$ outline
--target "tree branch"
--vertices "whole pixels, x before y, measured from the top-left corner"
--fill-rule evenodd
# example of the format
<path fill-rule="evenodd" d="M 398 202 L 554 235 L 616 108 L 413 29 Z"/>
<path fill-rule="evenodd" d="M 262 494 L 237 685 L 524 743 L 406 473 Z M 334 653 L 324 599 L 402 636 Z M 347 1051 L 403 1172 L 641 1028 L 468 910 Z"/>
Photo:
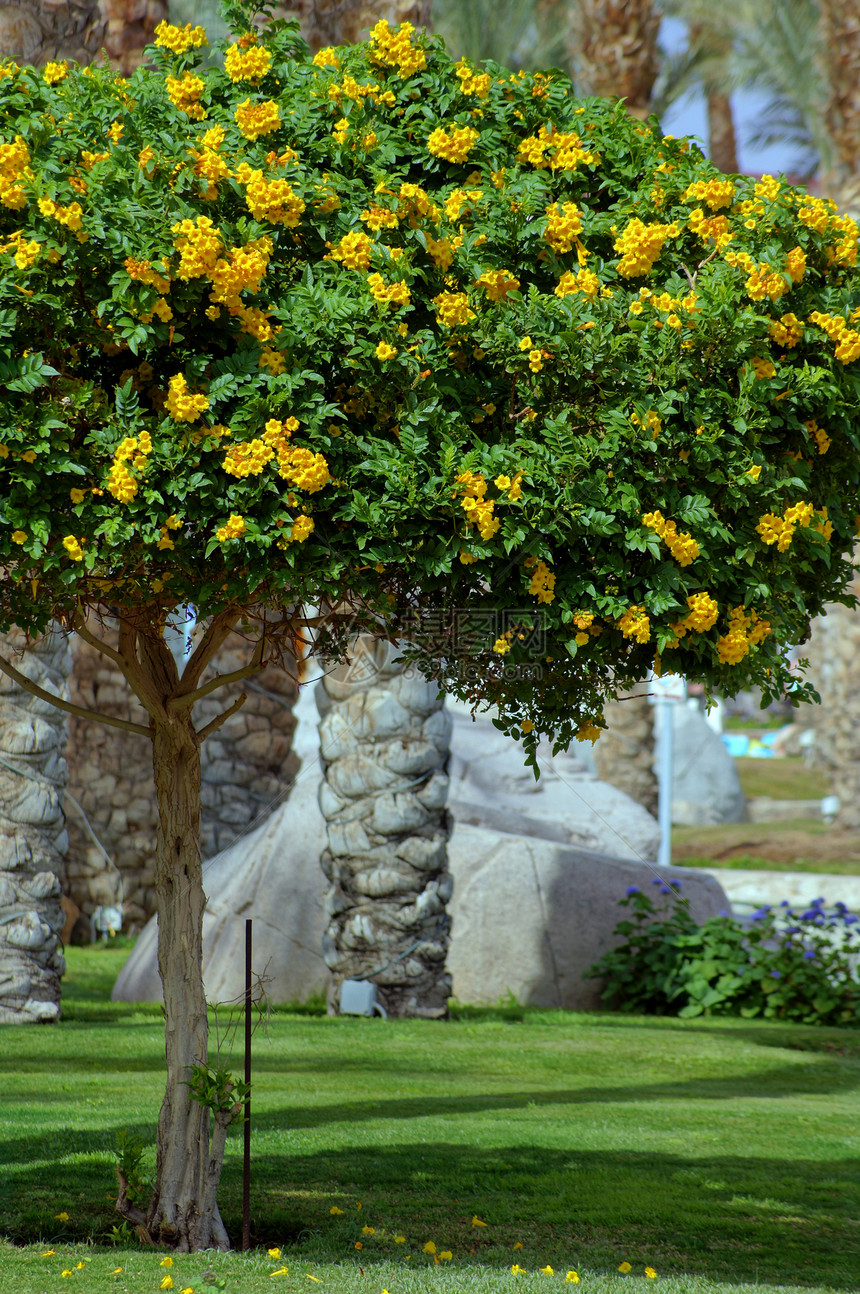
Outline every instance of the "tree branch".
<path fill-rule="evenodd" d="M 65 700 L 45 690 L 33 682 L 0 656 L 0 670 L 21 687 L 33 695 L 59 709 L 83 719 L 95 721 L 107 726 L 119 728 L 152 739 L 153 733 L 151 729 L 137 723 L 83 708 Z"/>
<path fill-rule="evenodd" d="M 197 733 L 198 739 L 202 742 L 215 731 L 235 713 L 236 713 L 247 700 L 247 694 L 243 692 L 230 707 L 206 725 Z"/>
<path fill-rule="evenodd" d="M 226 640 L 239 618 L 239 611 L 231 609 L 216 615 L 207 627 L 199 644 L 186 662 L 174 699 L 194 690 L 203 671 L 214 655 Z"/>
<path fill-rule="evenodd" d="M 73 617 L 72 624 L 74 631 L 85 641 L 101 654 L 112 660 L 118 667 L 122 668 L 122 662 L 119 652 L 92 633 L 87 626 L 84 616 L 78 611 Z"/>
<path fill-rule="evenodd" d="M 260 672 L 263 668 L 259 661 L 252 661 L 246 666 L 228 673 L 217 676 L 191 693 L 179 694 L 169 702 L 169 708 L 173 711 L 188 709 L 201 699 L 222 687 L 234 682 L 239 682 Z"/>
<path fill-rule="evenodd" d="M 162 701 L 153 688 L 150 680 L 137 658 L 137 642 L 138 632 L 135 626 L 125 619 L 119 618 L 119 667 L 129 685 L 143 705 L 147 712 L 153 719 L 166 717 Z"/>

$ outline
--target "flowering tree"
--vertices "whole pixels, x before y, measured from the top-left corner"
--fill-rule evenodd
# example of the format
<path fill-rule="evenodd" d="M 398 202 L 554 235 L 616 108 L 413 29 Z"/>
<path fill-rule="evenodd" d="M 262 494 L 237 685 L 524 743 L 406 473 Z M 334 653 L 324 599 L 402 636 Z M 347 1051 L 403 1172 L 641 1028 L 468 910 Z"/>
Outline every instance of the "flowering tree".
<path fill-rule="evenodd" d="M 366 45 L 309 55 L 291 26 L 255 29 L 250 1 L 226 6 L 233 33 L 222 67 L 199 71 L 202 29 L 160 26 L 151 64 L 121 81 L 107 68 L 2 69 L 3 136 L 0 145 L 0 363 L 2 628 L 40 632 L 52 618 L 74 628 L 116 662 L 150 719 L 128 727 L 152 743 L 161 824 L 158 849 L 159 963 L 165 994 L 168 1085 L 159 1120 L 155 1192 L 147 1204 L 120 1190 L 119 1209 L 160 1243 L 195 1248 L 228 1243 L 215 1199 L 227 1126 L 237 1109 L 234 1091 L 207 1071 L 206 1015 L 199 961 L 203 898 L 198 840 L 200 743 L 224 716 L 195 729 L 192 707 L 205 695 L 258 669 L 307 626 L 309 605 L 330 653 L 359 627 L 409 641 L 420 668 L 460 695 L 497 704 L 500 723 L 534 764 L 541 733 L 563 743 L 598 735 L 603 701 L 663 662 L 728 693 L 756 681 L 772 696 L 790 681 L 781 643 L 798 641 L 824 600 L 844 596 L 857 508 L 857 228 L 829 205 L 777 182 L 724 179 L 693 149 L 601 100 L 574 101 L 564 78 L 453 64 L 435 42 L 380 23 Z M 191 601 L 205 630 L 180 677 L 162 634 L 173 608 Z M 249 638 L 248 665 L 201 685 L 206 664 L 236 624 Z M 98 639 L 98 613 L 119 619 L 118 646 Z M 12 664 L 0 668 L 33 690 Z"/>

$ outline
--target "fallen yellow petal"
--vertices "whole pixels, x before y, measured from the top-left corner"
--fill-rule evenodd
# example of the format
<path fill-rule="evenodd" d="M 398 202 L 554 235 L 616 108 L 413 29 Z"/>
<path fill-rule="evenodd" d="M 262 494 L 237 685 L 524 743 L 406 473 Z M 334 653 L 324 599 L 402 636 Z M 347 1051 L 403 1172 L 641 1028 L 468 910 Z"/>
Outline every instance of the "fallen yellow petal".
<path fill-rule="evenodd" d="M 406 1238 L 402 1235 L 397 1235 L 394 1240 L 395 1243 L 400 1244 L 406 1244 Z"/>
<path fill-rule="evenodd" d="M 525 1270 L 517 1264 L 513 1264 L 511 1268 L 512 1274 L 525 1274 Z"/>
<path fill-rule="evenodd" d="M 47 1250 L 49 1251 L 45 1251 L 39 1256 L 44 1257 L 54 1256 L 56 1252 L 52 1249 Z"/>
<path fill-rule="evenodd" d="M 371 1226 L 367 1225 L 362 1228 L 362 1234 L 369 1236 L 373 1235 L 375 1233 L 375 1229 Z"/>
<path fill-rule="evenodd" d="M 629 1262 L 624 1261 L 619 1265 L 618 1270 L 621 1273 L 626 1274 L 632 1270 L 631 1265 Z"/>
<path fill-rule="evenodd" d="M 279 1259 L 281 1256 L 281 1250 L 276 1247 L 268 1249 L 268 1256 L 273 1259 Z"/>
<path fill-rule="evenodd" d="M 344 1211 L 335 1205 L 330 1208 L 330 1214 L 333 1216 L 342 1215 Z"/>
<path fill-rule="evenodd" d="M 486 1227 L 488 1224 L 477 1217 L 475 1214 L 472 1219 L 472 1227 Z"/>
<path fill-rule="evenodd" d="M 448 1261 L 452 1260 L 453 1256 L 452 1251 L 442 1251 L 439 1255 L 440 1259 Z"/>
<path fill-rule="evenodd" d="M 76 1265 L 76 1269 L 79 1270 L 83 1270 L 85 1266 L 85 1262 L 83 1261 L 79 1261 Z"/>
<path fill-rule="evenodd" d="M 55 1220 L 59 1220 L 65 1222 L 69 1220 L 69 1214 L 64 1211 L 55 1215 Z"/>
<path fill-rule="evenodd" d="M 69 1269 L 64 1269 L 61 1273 L 61 1277 L 71 1277 L 74 1273 Z"/>
<path fill-rule="evenodd" d="M 645 1267 L 644 1272 L 647 1278 L 652 1279 L 656 1278 L 657 1275 L 656 1270 L 651 1267 Z"/>
<path fill-rule="evenodd" d="M 269 1274 L 270 1278 L 277 1276 L 286 1275 L 288 1274 L 288 1269 L 285 1265 L 279 1269 L 274 1271 Z"/>
<path fill-rule="evenodd" d="M 522 1242 L 517 1241 L 512 1248 L 516 1251 L 517 1250 L 522 1250 L 523 1247 Z"/>
<path fill-rule="evenodd" d="M 574 1270 L 569 1270 L 566 1275 L 565 1280 L 568 1282 L 579 1283 L 580 1279 L 578 1273 Z"/>
<path fill-rule="evenodd" d="M 321 1279 L 312 1274 L 306 1273 L 306 1278 L 318 1283 L 321 1283 Z"/>
<path fill-rule="evenodd" d="M 194 1294 L 193 1287 L 187 1287 L 180 1291 L 180 1294 Z"/>
<path fill-rule="evenodd" d="M 173 1260 L 171 1256 L 166 1256 L 161 1260 L 160 1265 L 163 1267 L 173 1267 Z"/>
<path fill-rule="evenodd" d="M 430 1240 L 424 1244 L 423 1248 L 423 1252 L 430 1254 L 435 1255 L 436 1251 L 435 1241 Z"/>
<path fill-rule="evenodd" d="M 173 1288 L 173 1278 L 168 1273 L 163 1279 L 159 1287 L 162 1290 L 169 1290 Z"/>
<path fill-rule="evenodd" d="M 554 1269 L 548 1265 L 539 1269 L 541 1274 L 551 1275 L 554 1274 Z"/>

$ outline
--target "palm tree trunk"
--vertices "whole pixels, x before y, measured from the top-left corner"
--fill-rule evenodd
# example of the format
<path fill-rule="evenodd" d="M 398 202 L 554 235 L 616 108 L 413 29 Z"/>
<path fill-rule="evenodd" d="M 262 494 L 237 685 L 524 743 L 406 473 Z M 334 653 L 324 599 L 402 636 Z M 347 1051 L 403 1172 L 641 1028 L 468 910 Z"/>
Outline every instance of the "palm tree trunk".
<path fill-rule="evenodd" d="M 65 922 L 60 902 L 60 878 L 67 841 L 61 798 L 66 779 L 66 722 L 62 713 L 3 676 L 0 682 L 0 1023 L 29 1023 L 58 1020 L 60 1013 L 60 979 L 65 969 L 58 938 Z M 70 656 L 67 638 L 58 632 L 41 637 L 23 652 L 19 669 L 45 690 L 67 697 Z M 11 633 L 4 638 L 4 654 L 15 656 L 24 650 L 24 637 Z"/>
<path fill-rule="evenodd" d="M 343 979 L 368 979 L 377 985 L 379 999 L 389 1015 L 434 1018 L 446 1014 L 451 982 L 445 966 L 450 930 L 445 908 L 454 887 L 447 869 L 448 818 L 446 811 L 450 726 L 437 687 L 404 665 L 390 645 L 364 635 L 356 641 L 351 664 L 335 668 L 323 678 L 321 692 L 321 751 L 325 774 L 319 800 L 327 824 L 328 846 L 321 863 L 329 883 L 326 904 L 329 920 L 322 951 L 333 976 L 331 1004 L 335 1009 Z"/>
<path fill-rule="evenodd" d="M 638 117 L 646 117 L 649 113 L 653 89 L 658 71 L 658 54 L 657 39 L 661 20 L 651 0 L 576 0 L 571 12 L 570 57 L 574 70 L 574 84 L 578 95 L 607 97 L 623 99 L 627 110 Z"/>
<path fill-rule="evenodd" d="M 827 99 L 823 109 L 824 123 L 833 147 L 835 173 L 821 177 L 824 193 L 840 201 L 840 190 L 849 185 L 854 193 L 860 172 L 860 0 L 819 0 L 820 57 L 825 73 Z"/>
<path fill-rule="evenodd" d="M 4 0 L 0 10 L 0 55 L 18 62 L 41 66 L 50 61 L 73 60 L 87 65 L 95 58 L 103 43 L 107 25 L 97 0 L 66 0 L 47 4 L 37 0 Z"/>

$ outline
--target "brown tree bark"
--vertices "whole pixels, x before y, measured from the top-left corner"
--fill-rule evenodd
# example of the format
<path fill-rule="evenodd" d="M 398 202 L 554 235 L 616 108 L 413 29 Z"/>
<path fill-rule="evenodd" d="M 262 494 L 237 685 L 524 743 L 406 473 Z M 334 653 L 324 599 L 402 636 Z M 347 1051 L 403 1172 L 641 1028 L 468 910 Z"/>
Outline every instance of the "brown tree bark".
<path fill-rule="evenodd" d="M 570 57 L 574 72 L 574 82 L 577 95 L 622 98 L 629 113 L 644 118 L 649 114 L 654 84 L 659 70 L 657 40 L 661 20 L 651 0 L 579 0 L 571 9 Z"/>
<path fill-rule="evenodd" d="M 826 194 L 839 200 L 841 190 L 846 186 L 855 186 L 860 172 L 860 0 L 819 0 L 820 16 L 820 55 L 824 68 L 828 94 L 823 113 L 827 131 L 832 141 L 835 158 L 835 174 L 821 177 Z"/>

